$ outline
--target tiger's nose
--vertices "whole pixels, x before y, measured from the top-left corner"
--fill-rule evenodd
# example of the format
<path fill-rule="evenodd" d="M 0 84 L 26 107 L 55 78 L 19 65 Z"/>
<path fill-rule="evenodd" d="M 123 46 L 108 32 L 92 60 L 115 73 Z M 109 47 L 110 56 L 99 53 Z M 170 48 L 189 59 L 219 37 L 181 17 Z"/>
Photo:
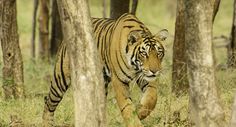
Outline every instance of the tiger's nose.
<path fill-rule="evenodd" d="M 158 71 L 156 70 L 150 70 L 151 73 L 154 74 Z"/>
<path fill-rule="evenodd" d="M 157 75 L 157 73 L 162 69 L 158 68 L 154 68 L 149 70 L 150 72 L 151 73 L 153 74 L 151 75 Z"/>
<path fill-rule="evenodd" d="M 157 70 L 149 70 L 149 76 L 155 76 L 157 72 Z"/>

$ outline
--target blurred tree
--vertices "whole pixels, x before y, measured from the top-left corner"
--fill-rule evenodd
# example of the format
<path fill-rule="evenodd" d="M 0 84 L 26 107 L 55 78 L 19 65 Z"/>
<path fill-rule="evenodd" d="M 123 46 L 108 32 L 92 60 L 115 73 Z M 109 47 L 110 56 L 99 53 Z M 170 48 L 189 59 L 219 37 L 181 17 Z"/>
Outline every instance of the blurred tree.
<path fill-rule="evenodd" d="M 220 101 L 217 94 L 217 88 L 215 84 L 215 76 L 213 55 L 212 44 L 212 26 L 213 22 L 212 22 L 214 10 L 212 5 L 214 5 L 215 0 L 206 1 L 202 0 L 197 1 L 195 0 L 184 0 L 185 10 L 186 14 L 184 20 L 185 18 L 185 38 L 187 61 L 188 79 L 190 86 L 190 119 L 194 126 L 199 127 L 225 127 L 225 119 L 223 110 L 220 104 Z"/>
<path fill-rule="evenodd" d="M 136 13 L 138 2 L 138 0 L 132 0 L 132 3 L 131 14 L 135 15 Z"/>
<path fill-rule="evenodd" d="M 40 8 L 38 20 L 39 22 L 39 52 L 40 58 L 42 58 L 44 60 L 48 61 L 49 59 L 49 27 L 48 29 L 49 23 L 49 0 L 40 0 L 39 3 Z"/>
<path fill-rule="evenodd" d="M 173 55 L 172 74 L 172 88 L 173 94 L 174 92 L 176 96 L 179 96 L 188 92 L 189 84 L 188 85 L 187 72 L 186 57 L 185 52 L 186 48 L 185 47 L 185 22 L 184 15 L 185 11 L 184 0 L 178 0 L 177 3 L 176 24 L 175 22 L 175 34 L 173 48 Z"/>
<path fill-rule="evenodd" d="M 106 127 L 105 114 L 105 92 L 103 83 L 102 70 L 101 64 L 99 58 L 96 53 L 97 51 L 92 35 L 92 27 L 90 14 L 88 6 L 87 0 L 57 0 L 59 9 L 60 16 L 62 24 L 64 41 L 67 43 L 70 58 L 71 72 L 71 83 L 73 87 L 74 92 L 75 112 L 75 127 Z"/>
<path fill-rule="evenodd" d="M 3 75 L 3 88 L 5 96 L 6 99 L 15 98 L 20 98 L 24 96 L 24 90 L 23 86 L 24 82 L 23 71 L 23 64 L 21 52 L 19 45 L 19 37 L 18 33 L 16 5 L 16 0 L 1 0 L 0 5 L 0 37 L 3 55 L 3 71 L 2 69 Z"/>
<path fill-rule="evenodd" d="M 50 51 L 51 57 L 55 56 L 60 45 L 62 41 L 63 37 L 62 31 L 60 18 L 58 9 L 57 2 L 56 0 L 52 0 L 52 14 L 51 18 L 52 16 L 51 21 L 51 34 L 50 47 Z"/>
<path fill-rule="evenodd" d="M 103 0 L 103 18 L 106 18 L 107 16 L 107 12 L 106 14 L 107 8 L 107 0 Z"/>
<path fill-rule="evenodd" d="M 221 1 L 222 0 L 213 0 L 213 16 L 212 21 L 214 22 L 217 12 L 218 12 Z"/>
<path fill-rule="evenodd" d="M 236 68 L 236 0 L 234 0 L 234 5 L 233 18 L 233 22 L 231 32 L 231 40 L 229 45 L 228 46 L 228 59 L 227 63 L 228 67 L 231 67 Z"/>
<path fill-rule="evenodd" d="M 36 26 L 36 21 L 38 6 L 38 0 L 34 0 L 34 5 L 33 16 L 32 29 L 32 33 L 31 46 L 32 46 L 31 49 L 32 58 L 34 59 L 36 55 L 35 50 L 35 40 Z"/>
<path fill-rule="evenodd" d="M 110 17 L 113 19 L 115 19 L 119 17 L 123 14 L 125 13 L 129 13 L 130 0 L 111 0 L 110 3 Z"/>

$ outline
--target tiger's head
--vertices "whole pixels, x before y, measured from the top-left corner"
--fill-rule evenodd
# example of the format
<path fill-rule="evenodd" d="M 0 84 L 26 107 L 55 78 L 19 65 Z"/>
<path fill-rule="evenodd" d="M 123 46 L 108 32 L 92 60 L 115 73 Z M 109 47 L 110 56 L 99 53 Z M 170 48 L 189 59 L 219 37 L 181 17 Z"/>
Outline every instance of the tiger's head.
<path fill-rule="evenodd" d="M 165 50 L 162 44 L 163 41 L 167 38 L 168 32 L 165 28 L 153 36 L 150 32 L 146 32 L 139 30 L 131 31 L 128 36 L 127 40 L 128 42 L 126 48 L 126 53 L 128 57 L 129 65 L 133 67 L 138 73 L 142 74 L 142 76 L 145 80 L 150 81 L 156 79 L 156 77 L 160 72 L 162 68 L 161 67 L 161 63 L 164 56 L 164 52 Z"/>

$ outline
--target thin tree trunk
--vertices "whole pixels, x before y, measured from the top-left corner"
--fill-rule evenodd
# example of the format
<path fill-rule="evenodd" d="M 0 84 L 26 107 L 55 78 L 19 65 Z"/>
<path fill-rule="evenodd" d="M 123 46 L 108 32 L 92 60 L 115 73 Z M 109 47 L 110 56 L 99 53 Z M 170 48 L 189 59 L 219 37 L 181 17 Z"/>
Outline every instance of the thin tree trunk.
<path fill-rule="evenodd" d="M 219 9 L 220 4 L 221 0 L 212 0 L 211 3 L 212 1 L 213 9 L 213 14 L 212 21 L 214 25 L 214 21 L 216 16 Z M 213 53 L 214 67 L 216 67 L 216 59 L 214 47 L 212 47 Z M 214 46 L 213 44 L 212 46 Z"/>
<path fill-rule="evenodd" d="M 92 35 L 92 31 L 90 13 L 88 8 L 88 4 L 86 0 L 57 0 L 63 29 L 64 40 L 67 44 L 70 58 L 71 72 L 71 81 L 73 88 L 74 92 L 75 112 L 75 127 L 106 127 L 105 114 L 105 94 L 104 87 L 102 79 L 103 79 L 101 70 L 101 64 L 98 56 L 97 55 L 97 51 Z"/>
<path fill-rule="evenodd" d="M 38 0 L 34 0 L 34 7 L 33 14 L 32 29 L 32 33 L 31 46 L 32 46 L 31 49 L 32 58 L 35 59 L 36 54 L 35 51 L 35 40 L 36 26 L 36 21 L 38 6 Z"/>
<path fill-rule="evenodd" d="M 121 15 L 125 13 L 129 13 L 129 10 L 130 0 L 111 0 L 110 3 L 110 17 L 113 19 L 115 19 L 121 16 Z"/>
<path fill-rule="evenodd" d="M 131 14 L 135 15 L 136 13 L 137 8 L 138 4 L 138 0 L 132 0 L 132 3 Z"/>
<path fill-rule="evenodd" d="M 49 0 L 40 0 L 40 4 L 39 7 L 40 5 L 39 17 L 38 22 L 39 20 L 39 53 L 41 59 L 42 57 L 42 59 L 47 61 L 48 59 L 49 61 L 49 27 L 48 29 L 49 23 Z"/>
<path fill-rule="evenodd" d="M 233 18 L 233 22 L 231 32 L 231 40 L 229 45 L 228 46 L 228 62 L 227 60 L 228 67 L 236 68 L 236 0 L 234 0 L 234 5 Z"/>
<path fill-rule="evenodd" d="M 24 90 L 23 85 L 24 81 L 23 72 L 23 64 L 21 52 L 19 45 L 19 39 L 17 22 L 16 5 L 16 0 L 2 0 L 0 3 L 0 17 L 1 15 L 0 24 L 0 36 L 3 55 L 3 62 L 4 64 L 2 72 L 3 72 L 3 86 L 5 97 L 6 99 L 15 98 L 20 98 L 24 96 Z"/>
<path fill-rule="evenodd" d="M 231 123 L 230 127 L 236 127 L 236 95 L 235 93 L 234 102 L 232 108 L 232 114 Z"/>
<path fill-rule="evenodd" d="M 185 24 L 184 15 L 185 11 L 184 0 L 178 0 L 177 3 L 176 24 L 175 22 L 175 35 L 173 47 L 173 61 L 172 80 L 172 91 L 174 92 L 177 97 L 187 93 L 189 88 L 189 85 L 187 77 L 187 69 L 185 52 L 186 48 L 185 47 Z"/>
<path fill-rule="evenodd" d="M 51 56 L 55 56 L 60 45 L 62 41 L 63 37 L 61 23 L 59 14 L 58 9 L 57 3 L 56 0 L 53 0 L 52 5 L 52 14 L 51 31 L 50 50 Z"/>
<path fill-rule="evenodd" d="M 212 17 L 213 22 L 213 24 L 217 13 L 218 12 L 221 0 L 212 0 L 213 4 L 213 19 Z"/>
<path fill-rule="evenodd" d="M 107 10 L 107 0 L 103 0 L 103 18 L 106 18 L 107 16 L 107 12 L 106 14 Z"/>
<path fill-rule="evenodd" d="M 190 86 L 190 118 L 193 126 L 200 127 L 225 127 L 225 122 L 224 113 L 219 100 L 217 93 L 217 88 L 215 84 L 215 79 L 214 64 L 212 48 L 212 29 L 213 7 L 211 1 L 199 0 L 200 1 L 192 0 L 184 0 L 185 7 L 186 11 L 185 20 L 185 36 L 186 48 L 187 60 L 188 78 Z"/>

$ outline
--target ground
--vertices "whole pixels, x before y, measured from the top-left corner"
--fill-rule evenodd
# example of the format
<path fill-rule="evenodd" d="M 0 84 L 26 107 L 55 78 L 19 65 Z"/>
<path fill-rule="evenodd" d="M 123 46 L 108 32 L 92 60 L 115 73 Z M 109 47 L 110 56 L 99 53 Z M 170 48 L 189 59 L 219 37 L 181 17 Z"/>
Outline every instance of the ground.
<path fill-rule="evenodd" d="M 52 74 L 53 66 L 53 59 L 51 63 L 45 63 L 36 58 L 36 62 L 32 62 L 30 50 L 31 46 L 31 33 L 33 0 L 21 0 L 17 2 L 18 12 L 18 20 L 20 40 L 20 48 L 21 46 L 24 62 L 24 66 L 26 98 L 19 100 L 13 100 L 5 101 L 1 95 L 0 98 L 0 127 L 6 127 L 10 125 L 22 124 L 22 126 L 37 127 L 41 125 L 44 102 L 44 97 L 47 93 L 49 88 L 50 75 Z M 153 33 L 154 33 L 164 28 L 169 30 L 170 35 L 166 43 L 164 44 L 166 48 L 166 54 L 163 65 L 163 72 L 157 80 L 158 84 L 158 99 L 156 107 L 149 117 L 143 121 L 144 125 L 148 127 L 186 127 L 188 123 L 187 121 L 188 105 L 188 96 L 184 95 L 179 98 L 175 98 L 171 93 L 171 80 L 172 48 L 174 32 L 175 18 L 175 5 L 172 0 L 140 0 L 137 12 L 137 17 L 147 25 Z M 229 121 L 231 113 L 231 107 L 233 98 L 236 88 L 236 71 L 230 69 L 226 70 L 224 65 L 226 62 L 226 55 L 227 51 L 226 48 L 221 46 L 227 44 L 227 40 L 222 39 L 214 40 L 217 67 L 216 76 L 219 96 L 226 115 L 226 120 Z M 213 36 L 216 37 L 223 35 L 227 37 L 230 35 L 232 20 L 233 1 L 225 0 L 221 2 L 221 3 L 218 15 L 216 17 L 213 29 Z M 72 89 L 69 89 L 55 114 L 55 121 L 58 126 L 72 126 L 74 122 Z M 115 101 L 113 92 L 111 87 L 110 92 L 107 98 L 107 118 L 109 127 L 124 127 L 123 121 Z M 102 2 L 95 0 L 90 0 L 91 15 L 95 17 L 102 17 Z M 136 86 L 132 90 L 132 94 L 136 101 L 141 96 L 137 96 L 140 92 Z M 0 68 L 2 68 L 2 57 L 0 57 Z M 2 84 L 1 73 L 0 75 L 0 87 Z M 2 94 L 2 88 L 0 94 Z M 2 56 L 1 51 L 0 56 Z"/>

